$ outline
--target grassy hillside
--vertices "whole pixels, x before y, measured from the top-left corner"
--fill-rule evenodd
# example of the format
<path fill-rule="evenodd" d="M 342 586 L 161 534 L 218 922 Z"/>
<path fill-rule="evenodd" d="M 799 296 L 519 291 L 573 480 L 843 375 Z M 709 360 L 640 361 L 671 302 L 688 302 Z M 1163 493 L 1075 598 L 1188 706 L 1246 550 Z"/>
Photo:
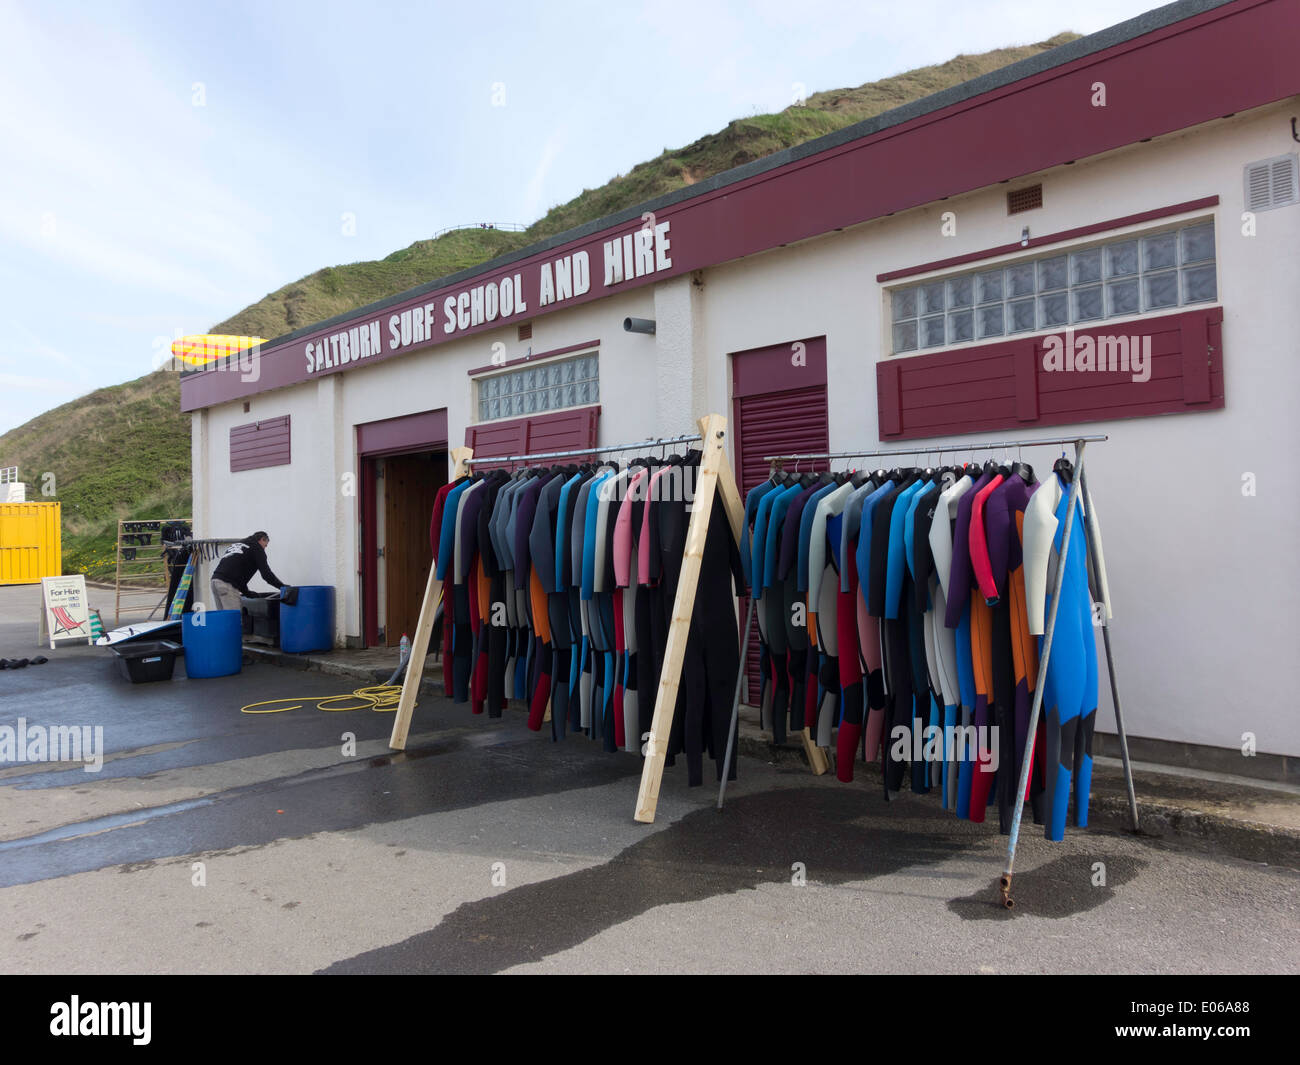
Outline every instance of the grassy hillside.
<path fill-rule="evenodd" d="M 770 154 L 807 141 L 1058 46 L 1080 36 L 1067 32 L 1034 44 L 957 57 L 942 64 L 921 68 L 855 88 L 821 92 L 779 113 L 757 115 L 732 121 L 721 131 L 707 135 L 682 148 L 670 150 L 553 209 L 522 233 L 475 229 L 455 231 L 434 240 L 419 241 L 376 262 L 363 262 L 327 268 L 282 288 L 213 327 L 213 332 L 275 337 L 435 279 Z"/>
<path fill-rule="evenodd" d="M 597 218 L 869 118 L 1076 39 L 1079 34 L 1065 32 L 1035 44 L 958 56 L 944 63 L 918 69 L 855 88 L 815 93 L 800 106 L 791 106 L 780 112 L 734 120 L 724 129 L 637 166 L 595 190 L 587 190 L 566 204 L 553 208 L 527 231 L 530 239 L 540 239 Z"/>
<path fill-rule="evenodd" d="M 380 260 L 327 267 L 279 289 L 212 328 L 212 333 L 260 336 L 272 339 L 382 298 L 390 296 L 527 245 L 534 239 L 525 233 L 476 229 L 456 230 L 432 240 L 421 240 Z"/>
<path fill-rule="evenodd" d="M 117 519 L 186 515 L 191 508 L 190 418 L 180 413 L 179 373 L 160 371 L 124 384 L 101 389 L 47 412 L 0 438 L 0 464 L 18 466 L 20 478 L 27 483 L 28 500 L 54 500 L 62 503 L 63 570 L 101 577 L 113 573 Z M 54 491 L 53 496 L 42 493 L 47 483 Z"/>
<path fill-rule="evenodd" d="M 211 331 L 273 338 L 488 260 L 531 243 L 833 131 L 1073 40 L 1078 34 L 1063 33 L 1040 43 L 955 58 L 855 88 L 820 92 L 781 112 L 744 117 L 679 149 L 668 151 L 553 209 L 522 233 L 468 228 L 417 242 L 380 260 L 327 267 L 287 285 L 212 327 Z M 117 520 L 187 515 L 191 507 L 189 418 L 179 412 L 179 375 L 161 370 L 125 384 L 99 390 L 49 412 L 0 437 L 0 466 L 18 465 L 31 498 L 40 498 L 42 473 L 55 473 L 56 499 L 63 503 L 64 570 L 102 577 L 112 575 Z"/>

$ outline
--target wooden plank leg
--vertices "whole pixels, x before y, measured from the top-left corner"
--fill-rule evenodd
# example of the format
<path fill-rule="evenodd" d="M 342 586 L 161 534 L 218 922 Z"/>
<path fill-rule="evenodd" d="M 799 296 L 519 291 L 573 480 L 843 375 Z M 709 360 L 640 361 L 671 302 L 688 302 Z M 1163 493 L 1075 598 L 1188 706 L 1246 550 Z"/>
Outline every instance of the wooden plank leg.
<path fill-rule="evenodd" d="M 653 823 L 673 719 L 711 511 L 720 468 L 725 458 L 726 418 L 715 414 L 701 419 L 702 455 L 691 509 L 682 567 L 672 613 L 652 723 L 634 817 L 637 822 Z"/>
<path fill-rule="evenodd" d="M 431 564 L 418 623 L 412 641 L 402 689 L 390 739 L 390 749 L 404 750 L 428 651 L 428 646 L 437 609 L 443 593 L 443 583 L 436 575 L 436 564 Z M 453 481 L 467 473 L 467 460 L 473 455 L 470 448 L 455 448 L 449 453 L 454 462 Z M 450 617 L 444 617 L 444 625 L 452 623 Z M 444 669 L 451 665 L 445 662 Z"/>
<path fill-rule="evenodd" d="M 825 752 L 813 742 L 809 729 L 805 727 L 800 733 L 806 755 L 812 772 L 816 775 L 824 775 L 828 770 L 828 763 Z"/>
<path fill-rule="evenodd" d="M 442 596 L 442 581 L 436 577 L 436 566 L 431 565 L 430 572 L 420 616 L 411 644 L 401 695 L 390 738 L 390 749 L 404 750 L 427 654 L 433 619 Z"/>

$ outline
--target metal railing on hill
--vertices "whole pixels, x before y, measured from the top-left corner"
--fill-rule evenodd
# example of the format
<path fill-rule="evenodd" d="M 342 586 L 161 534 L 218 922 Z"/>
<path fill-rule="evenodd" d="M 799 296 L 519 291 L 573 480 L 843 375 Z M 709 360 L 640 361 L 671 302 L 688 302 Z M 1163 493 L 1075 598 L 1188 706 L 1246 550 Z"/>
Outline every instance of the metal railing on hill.
<path fill-rule="evenodd" d="M 481 222 L 457 225 L 448 227 L 435 233 L 431 239 L 435 239 L 449 232 L 468 229 L 499 230 L 510 232 L 524 232 L 528 228 L 525 224 L 513 223 Z"/>

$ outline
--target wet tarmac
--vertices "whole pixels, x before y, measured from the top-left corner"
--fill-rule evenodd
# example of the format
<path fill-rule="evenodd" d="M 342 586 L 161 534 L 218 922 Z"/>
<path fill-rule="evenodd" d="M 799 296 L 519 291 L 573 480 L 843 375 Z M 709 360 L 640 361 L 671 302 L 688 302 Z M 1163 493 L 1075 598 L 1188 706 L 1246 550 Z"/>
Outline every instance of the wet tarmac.
<path fill-rule="evenodd" d="M 849 786 L 798 767 L 743 758 L 723 812 L 715 810 L 716 784 L 688 789 L 683 765 L 666 770 L 655 824 L 632 821 L 641 761 L 576 735 L 559 744 L 527 730 L 522 712 L 488 720 L 440 698 L 418 706 L 407 752 L 388 750 L 391 713 L 300 710 L 268 715 L 240 714 L 240 706 L 268 698 L 340 695 L 352 686 L 338 677 L 257 664 L 230 678 L 191 680 L 129 685 L 103 649 L 63 646 L 42 666 L 0 675 L 0 725 L 101 727 L 105 746 L 102 771 L 55 763 L 0 765 L 0 963 L 6 972 L 807 972 L 1156 971 L 1292 972 L 1300 970 L 1297 873 L 1098 829 L 1072 830 L 1063 844 L 1048 844 L 1027 827 L 1017 862 L 1014 912 L 995 902 L 1006 846 L 995 825 L 956 821 L 926 795 L 886 803 L 871 769 Z M 0 656 L 33 653 L 22 595 L 0 588 Z"/>

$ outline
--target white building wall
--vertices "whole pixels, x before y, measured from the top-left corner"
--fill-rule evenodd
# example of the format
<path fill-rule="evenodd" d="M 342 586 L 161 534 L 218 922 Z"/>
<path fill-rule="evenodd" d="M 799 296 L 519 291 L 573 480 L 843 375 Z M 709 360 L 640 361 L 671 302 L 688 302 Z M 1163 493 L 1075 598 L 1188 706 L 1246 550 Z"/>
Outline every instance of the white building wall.
<path fill-rule="evenodd" d="M 654 317 L 656 324 L 654 343 L 656 361 L 655 392 L 656 426 L 647 436 L 669 436 L 690 434 L 698 430 L 697 420 L 703 413 L 707 395 L 708 350 L 703 341 L 705 315 L 703 311 L 702 287 L 689 274 L 657 284 L 654 289 Z"/>
<path fill-rule="evenodd" d="M 888 301 L 876 274 L 1018 241 L 1024 224 L 1039 236 L 1217 194 L 1220 205 L 1185 217 L 1213 216 L 1216 224 L 1219 295 L 1222 304 L 1226 410 L 977 434 L 969 439 L 1107 433 L 1111 440 L 1088 448 L 1087 470 L 1101 520 L 1115 614 L 1112 633 L 1127 729 L 1133 735 L 1235 748 L 1252 732 L 1260 752 L 1300 754 L 1300 719 L 1283 693 L 1300 688 L 1300 571 L 1290 562 L 1300 541 L 1300 497 L 1292 471 L 1300 446 L 1300 300 L 1300 206 L 1258 214 L 1255 236 L 1242 235 L 1244 164 L 1297 150 L 1288 124 L 1294 101 L 1045 173 L 1044 208 L 1008 217 L 1003 185 L 707 271 L 708 408 L 730 412 L 730 368 L 721 354 L 822 334 L 827 336 L 830 449 L 927 447 L 926 441 L 879 444 L 875 367 L 889 349 Z M 1098 729 L 1115 731 L 1104 667 Z M 1082 245 L 1170 224 L 1173 218 L 1079 240 Z M 1059 451 L 1024 452 L 1042 477 Z M 945 210 L 956 214 L 956 235 L 940 235 Z M 1256 495 L 1243 495 L 1243 477 L 1254 474 Z"/>
<path fill-rule="evenodd" d="M 358 573 L 360 463 L 356 454 L 356 425 L 446 407 L 450 447 L 460 445 L 477 417 L 472 369 L 522 357 L 530 350 L 538 354 L 592 340 L 599 341 L 601 405 L 600 444 L 662 436 L 657 411 L 681 408 L 674 374 L 663 381 L 670 394 L 662 403 L 655 400 L 660 385 L 656 337 L 624 332 L 624 317 L 655 317 L 655 292 L 644 289 L 535 320 L 532 339 L 517 341 L 517 324 L 354 370 L 251 396 L 249 413 L 238 400 L 194 413 L 192 439 L 196 535 L 246 535 L 263 528 L 272 535 L 270 562 L 278 577 L 292 584 L 330 584 L 336 587 L 336 643 L 361 633 L 361 588 Z M 291 416 L 291 464 L 231 474 L 229 467 L 229 428 L 286 414 Z M 688 337 L 683 365 L 689 372 L 691 317 L 685 309 L 671 338 Z"/>
<path fill-rule="evenodd" d="M 340 635 L 360 633 L 356 501 L 335 489 L 344 473 L 357 473 L 354 425 L 446 406 L 452 447 L 477 418 L 470 368 L 599 339 L 602 445 L 694 430 L 696 418 L 711 411 L 732 415 L 728 353 L 825 334 L 831 449 L 908 446 L 879 443 L 875 371 L 889 344 L 886 294 L 876 274 L 1018 241 L 1024 224 L 1037 236 L 1218 194 L 1220 206 L 1190 216 L 1216 219 L 1219 294 L 1223 309 L 1226 410 L 994 433 L 994 437 L 1106 432 L 1111 441 L 1090 447 L 1086 463 L 1102 524 L 1113 599 L 1116 664 L 1129 734 L 1233 748 L 1251 731 L 1261 752 L 1300 755 L 1300 722 L 1287 697 L 1298 685 L 1300 574 L 1291 559 L 1300 537 L 1300 495 L 1291 472 L 1300 442 L 1294 408 L 1300 393 L 1300 206 L 1259 214 L 1255 237 L 1241 236 L 1242 168 L 1248 162 L 1291 152 L 1289 102 L 1044 173 L 1044 208 L 1008 217 L 1002 185 L 705 271 L 535 319 L 531 341 L 518 342 L 515 325 L 253 398 L 250 415 L 232 402 L 195 417 L 195 492 L 199 534 L 271 531 L 273 567 L 290 583 L 334 583 L 340 590 Z M 286 413 L 293 415 L 293 465 L 230 475 L 227 439 L 231 425 Z M 654 337 L 623 332 L 626 316 L 657 319 Z M 1114 728 L 1104 669 L 1098 729 Z M 1037 448 L 1024 456 L 1044 475 L 1056 455 Z M 940 235 L 945 211 L 955 213 L 955 235 Z M 1255 475 L 1256 495 L 1241 494 L 1245 474 Z"/>
<path fill-rule="evenodd" d="M 241 400 L 208 409 L 204 484 L 206 499 L 201 496 L 197 464 L 195 484 L 195 537 L 243 537 L 264 529 L 272 540 L 267 554 L 270 567 L 281 580 L 293 585 L 336 584 L 331 542 L 333 531 L 324 529 L 334 518 L 332 495 L 324 486 L 325 472 L 332 463 L 332 441 L 327 427 L 321 427 L 316 381 L 249 397 L 250 412 L 243 412 Z M 286 465 L 236 472 L 230 471 L 229 436 L 231 427 L 285 415 L 290 415 L 291 462 Z M 195 598 L 211 606 L 207 582 L 212 568 L 210 564 L 200 573 Z M 270 590 L 257 575 L 250 582 L 250 589 Z"/>

